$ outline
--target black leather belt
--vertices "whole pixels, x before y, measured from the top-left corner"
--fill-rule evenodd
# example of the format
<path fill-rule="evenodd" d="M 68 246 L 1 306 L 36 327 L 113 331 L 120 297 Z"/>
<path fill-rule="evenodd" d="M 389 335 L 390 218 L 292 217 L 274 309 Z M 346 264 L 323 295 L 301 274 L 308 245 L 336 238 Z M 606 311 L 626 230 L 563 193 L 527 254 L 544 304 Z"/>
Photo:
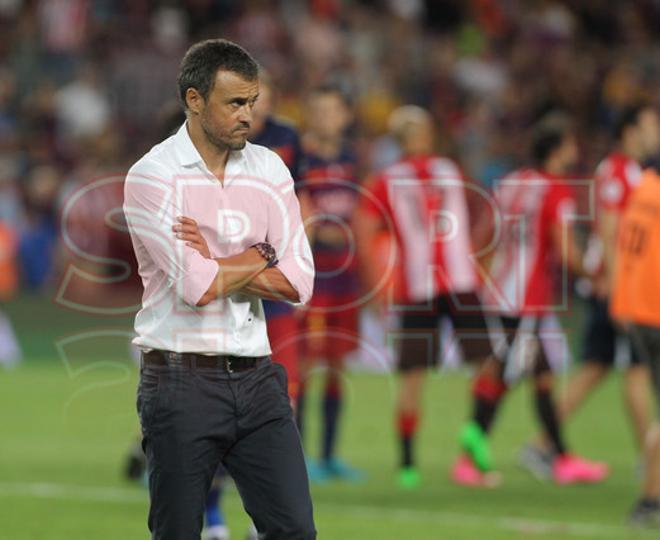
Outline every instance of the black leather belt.
<path fill-rule="evenodd" d="M 142 351 L 142 364 L 146 366 L 152 365 L 163 366 L 192 368 L 192 367 L 220 369 L 230 373 L 244 371 L 256 368 L 259 363 L 268 358 L 267 356 L 259 357 L 242 357 L 227 355 L 208 355 L 193 353 L 180 353 L 162 350 L 153 349 L 149 351 Z"/>

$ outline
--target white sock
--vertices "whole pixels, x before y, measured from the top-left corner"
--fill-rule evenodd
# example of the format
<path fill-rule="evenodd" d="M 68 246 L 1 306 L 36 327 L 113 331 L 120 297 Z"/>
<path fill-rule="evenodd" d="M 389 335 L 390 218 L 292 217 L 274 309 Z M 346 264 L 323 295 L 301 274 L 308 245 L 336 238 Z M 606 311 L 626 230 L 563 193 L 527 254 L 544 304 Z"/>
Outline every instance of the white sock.
<path fill-rule="evenodd" d="M 14 366 L 20 362 L 22 358 L 22 353 L 12 326 L 10 320 L 4 313 L 0 312 L 0 365 L 9 368 Z"/>

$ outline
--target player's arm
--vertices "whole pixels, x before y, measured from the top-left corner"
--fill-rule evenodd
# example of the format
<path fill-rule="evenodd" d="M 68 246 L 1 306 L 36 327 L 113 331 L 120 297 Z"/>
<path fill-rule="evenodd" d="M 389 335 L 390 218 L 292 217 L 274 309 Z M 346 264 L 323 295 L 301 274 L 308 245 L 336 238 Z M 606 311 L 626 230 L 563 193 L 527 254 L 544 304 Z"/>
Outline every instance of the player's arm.
<path fill-rule="evenodd" d="M 551 232 L 553 247 L 563 265 L 567 268 L 574 274 L 581 277 L 591 277 L 591 273 L 586 268 L 583 261 L 583 255 L 582 251 L 576 243 L 574 234 L 573 227 L 568 224 L 553 223 L 551 227 Z"/>
<path fill-rule="evenodd" d="M 606 287 L 608 292 L 611 290 L 615 265 L 615 257 L 618 227 L 619 223 L 619 215 L 617 211 L 601 207 L 598 219 L 598 234 L 601 240 L 603 252 L 603 263 Z"/>
<path fill-rule="evenodd" d="M 574 228 L 571 221 L 576 215 L 577 211 L 575 202 L 572 195 L 567 191 L 561 191 L 557 190 L 557 194 L 552 196 L 550 202 L 546 208 L 544 218 L 550 222 L 550 231 L 552 246 L 563 266 L 571 271 L 575 275 L 583 277 L 591 277 L 591 272 L 585 267 L 583 254 L 576 241 Z"/>
<path fill-rule="evenodd" d="M 365 181 L 365 193 L 361 199 L 352 220 L 352 229 L 354 233 L 356 253 L 361 278 L 366 291 L 374 291 L 381 282 L 384 269 L 372 261 L 373 248 L 380 233 L 386 230 L 386 217 L 385 210 L 387 198 L 385 183 L 379 178 L 370 178 Z"/>
<path fill-rule="evenodd" d="M 355 242 L 356 254 L 364 286 L 367 291 L 374 291 L 377 287 L 382 278 L 383 269 L 372 262 L 371 255 L 378 235 L 383 229 L 382 220 L 376 215 L 362 208 L 358 208 L 354 215 L 352 226 L 355 238 Z"/>

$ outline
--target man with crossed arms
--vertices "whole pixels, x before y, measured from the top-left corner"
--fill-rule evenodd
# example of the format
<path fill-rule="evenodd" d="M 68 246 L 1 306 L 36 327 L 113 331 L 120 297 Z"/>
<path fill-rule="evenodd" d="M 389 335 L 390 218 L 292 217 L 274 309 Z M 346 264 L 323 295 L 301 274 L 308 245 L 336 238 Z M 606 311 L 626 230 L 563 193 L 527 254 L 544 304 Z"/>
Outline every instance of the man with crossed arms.
<path fill-rule="evenodd" d="M 192 46 L 183 59 L 177 86 L 188 119 L 176 134 L 153 148 L 131 168 L 126 179 L 124 208 L 144 287 L 142 307 L 136 318 L 136 343 L 143 351 L 137 403 L 148 463 L 151 502 L 148 523 L 154 540 L 200 539 L 205 499 L 217 466 L 221 461 L 234 479 L 246 509 L 263 539 L 310 540 L 316 538 L 307 476 L 299 436 L 290 410 L 285 370 L 271 361 L 261 297 L 303 304 L 312 296 L 313 264 L 290 174 L 280 158 L 268 149 L 247 142 L 251 113 L 259 91 L 257 63 L 240 46 L 224 40 L 207 40 Z M 205 240 L 201 245 L 192 231 L 199 231 Z"/>

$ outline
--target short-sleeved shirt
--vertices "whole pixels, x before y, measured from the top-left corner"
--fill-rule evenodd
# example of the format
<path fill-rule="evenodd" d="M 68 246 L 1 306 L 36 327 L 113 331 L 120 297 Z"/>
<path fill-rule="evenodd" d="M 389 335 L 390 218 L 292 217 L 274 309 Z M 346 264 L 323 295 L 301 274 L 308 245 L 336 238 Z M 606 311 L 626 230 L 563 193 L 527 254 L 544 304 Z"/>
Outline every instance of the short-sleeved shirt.
<path fill-rule="evenodd" d="M 395 235 L 400 251 L 403 280 L 402 295 L 407 302 L 418 303 L 428 301 L 442 294 L 475 291 L 479 282 L 474 263 L 464 177 L 458 166 L 450 159 L 438 156 L 417 156 L 404 159 L 387 167 L 374 176 L 361 203 L 361 209 L 379 219 Z"/>
<path fill-rule="evenodd" d="M 604 209 L 621 213 L 625 208 L 631 193 L 641 180 L 642 170 L 638 162 L 619 152 L 614 152 L 605 158 L 596 169 L 595 177 L 597 192 L 598 207 Z"/>
<path fill-rule="evenodd" d="M 559 261 L 553 245 L 552 230 L 556 224 L 562 224 L 577 212 L 573 193 L 565 179 L 534 169 L 522 169 L 513 173 L 499 182 L 495 188 L 495 197 L 499 213 L 497 238 L 488 278 L 484 283 L 483 297 L 485 309 L 509 316 L 518 316 L 522 314 L 541 314 L 553 310 L 555 305 L 556 272 Z"/>
<path fill-rule="evenodd" d="M 184 124 L 177 133 L 153 148 L 130 169 L 125 182 L 124 210 L 144 287 L 141 309 L 136 316 L 135 326 L 137 337 L 133 342 L 140 347 L 175 351 L 252 356 L 262 356 L 270 353 L 262 302 L 259 297 L 239 292 L 217 299 L 202 307 L 196 305 L 215 280 L 219 264 L 215 259 L 239 254 L 258 242 L 268 241 L 278 252 L 278 268 L 298 293 L 301 304 L 310 299 L 313 287 L 313 263 L 290 173 L 278 155 L 264 147 L 248 143 L 242 150 L 230 152 L 222 183 L 210 172 L 193 143 Z M 209 260 L 174 236 L 172 227 L 177 217 L 185 215 L 196 220 L 213 257 Z"/>
<path fill-rule="evenodd" d="M 616 318 L 634 322 L 639 324 L 660 327 L 660 175 L 650 170 L 645 172 L 640 183 L 631 196 L 620 223 L 615 255 L 615 275 L 610 308 L 612 315 Z"/>

